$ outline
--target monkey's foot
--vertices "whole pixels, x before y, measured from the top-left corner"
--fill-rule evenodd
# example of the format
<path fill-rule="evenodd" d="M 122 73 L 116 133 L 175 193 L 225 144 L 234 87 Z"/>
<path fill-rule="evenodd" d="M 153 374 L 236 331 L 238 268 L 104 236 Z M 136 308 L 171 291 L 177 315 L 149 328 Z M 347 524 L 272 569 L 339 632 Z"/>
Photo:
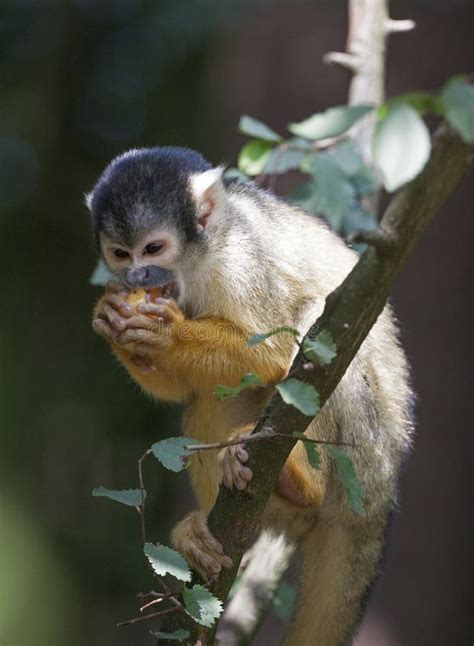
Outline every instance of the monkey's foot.
<path fill-rule="evenodd" d="M 223 567 L 227 569 L 232 567 L 232 560 L 227 556 L 223 554 L 223 547 L 212 535 L 207 525 L 207 516 L 202 512 L 193 512 L 183 519 L 173 530 L 171 536 L 171 540 L 173 547 L 183 555 L 192 568 L 196 570 L 203 578 L 207 580 L 212 577 L 218 575 Z"/>
<path fill-rule="evenodd" d="M 221 468 L 222 476 L 222 482 L 229 488 L 235 487 L 240 490 L 244 490 L 247 486 L 253 476 L 252 470 L 245 464 L 249 457 L 247 452 L 243 446 L 239 444 L 227 447 L 218 454 L 217 458 Z"/>

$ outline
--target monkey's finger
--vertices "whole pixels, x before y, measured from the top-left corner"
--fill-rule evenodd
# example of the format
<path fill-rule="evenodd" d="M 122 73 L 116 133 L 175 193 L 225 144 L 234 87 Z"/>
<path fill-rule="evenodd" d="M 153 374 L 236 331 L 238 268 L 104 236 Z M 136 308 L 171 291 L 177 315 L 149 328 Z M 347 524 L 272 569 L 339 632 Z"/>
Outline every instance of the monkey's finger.
<path fill-rule="evenodd" d="M 114 341 L 117 335 L 119 333 L 111 327 L 106 321 L 100 318 L 97 318 L 92 321 L 92 327 L 95 333 L 106 338 Z"/>
<path fill-rule="evenodd" d="M 104 295 L 104 302 L 110 305 L 118 312 L 123 316 L 127 317 L 131 317 L 133 310 L 131 306 L 118 294 L 112 293 Z"/>
<path fill-rule="evenodd" d="M 167 307 L 179 315 L 183 313 L 182 312 L 174 299 L 171 298 L 157 297 L 153 299 L 153 303 Z"/>
<path fill-rule="evenodd" d="M 117 311 L 110 305 L 105 301 L 101 305 L 100 310 L 97 314 L 106 320 L 119 332 L 125 329 L 126 323 L 124 319 L 118 315 Z"/>
<path fill-rule="evenodd" d="M 167 305 L 151 303 L 141 303 L 137 309 L 140 313 L 155 316 L 162 319 L 166 323 L 171 323 L 175 321 L 175 313 Z"/>
<path fill-rule="evenodd" d="M 127 329 L 123 332 L 119 334 L 117 338 L 117 342 L 122 345 L 125 345 L 132 342 L 136 342 L 151 345 L 157 345 L 157 337 L 153 333 L 148 330 L 142 329 L 135 329 Z"/>
<path fill-rule="evenodd" d="M 237 455 L 240 461 L 244 463 L 248 461 L 249 457 L 248 453 L 243 446 L 238 446 L 237 449 Z"/>
<path fill-rule="evenodd" d="M 126 324 L 127 329 L 140 328 L 154 331 L 158 334 L 163 333 L 164 324 L 162 320 L 149 317 L 149 316 L 139 314 L 131 317 L 127 319 Z"/>
<path fill-rule="evenodd" d="M 109 292 L 116 293 L 126 296 L 128 293 L 126 286 L 116 281 L 109 281 L 106 286 L 106 292 L 109 293 Z"/>

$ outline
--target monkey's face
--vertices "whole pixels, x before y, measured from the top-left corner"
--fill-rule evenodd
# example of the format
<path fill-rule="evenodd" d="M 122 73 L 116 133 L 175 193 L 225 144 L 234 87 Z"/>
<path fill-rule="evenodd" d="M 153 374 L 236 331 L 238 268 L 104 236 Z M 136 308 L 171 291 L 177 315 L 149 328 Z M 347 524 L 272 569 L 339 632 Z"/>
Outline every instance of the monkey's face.
<path fill-rule="evenodd" d="M 219 206 L 224 198 L 224 188 L 221 181 L 222 168 L 214 168 L 197 153 L 183 148 L 156 148 L 131 151 L 112 161 L 102 174 L 92 192 L 87 198 L 99 251 L 114 276 L 131 289 L 161 287 L 165 296 L 174 297 L 184 293 L 186 278 L 195 273 L 204 265 L 203 259 L 209 247 L 210 233 L 218 221 Z"/>
<path fill-rule="evenodd" d="M 132 244 L 127 244 L 122 241 L 110 238 L 105 234 L 100 235 L 100 244 L 102 255 L 108 267 L 120 282 L 132 289 L 140 287 L 146 288 L 161 287 L 164 297 L 170 297 L 177 298 L 179 294 L 179 282 L 176 271 L 181 251 L 181 241 L 175 232 L 165 228 L 157 228 L 141 237 Z"/>

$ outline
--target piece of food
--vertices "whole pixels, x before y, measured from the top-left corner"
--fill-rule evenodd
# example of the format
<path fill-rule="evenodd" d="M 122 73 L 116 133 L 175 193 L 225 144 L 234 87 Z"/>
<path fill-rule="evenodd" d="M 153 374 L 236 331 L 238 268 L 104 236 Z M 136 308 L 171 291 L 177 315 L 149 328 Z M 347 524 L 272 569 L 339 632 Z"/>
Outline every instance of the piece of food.
<path fill-rule="evenodd" d="M 133 290 L 129 293 L 126 299 L 127 303 L 132 307 L 135 312 L 139 304 L 149 302 L 153 299 L 161 296 L 163 291 L 159 288 L 152 288 L 148 290 L 142 288 L 138 288 L 140 289 Z"/>

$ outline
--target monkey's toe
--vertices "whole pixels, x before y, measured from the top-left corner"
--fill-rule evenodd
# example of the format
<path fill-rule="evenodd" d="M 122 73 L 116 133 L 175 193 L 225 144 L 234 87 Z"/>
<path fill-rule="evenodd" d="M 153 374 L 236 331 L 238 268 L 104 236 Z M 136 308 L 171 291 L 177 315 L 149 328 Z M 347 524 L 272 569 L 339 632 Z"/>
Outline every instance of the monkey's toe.
<path fill-rule="evenodd" d="M 219 574 L 222 568 L 228 568 L 232 567 L 232 560 L 227 556 L 223 554 L 223 547 L 213 536 L 207 526 L 207 518 L 205 514 L 201 512 L 194 512 L 189 515 L 174 528 L 171 538 L 173 546 L 183 555 L 192 568 L 196 570 L 206 580 Z"/>
<path fill-rule="evenodd" d="M 245 464 L 249 457 L 247 452 L 241 444 L 224 448 L 218 455 L 218 461 L 221 467 L 222 481 L 227 487 L 231 488 L 235 487 L 240 490 L 244 490 L 247 486 L 253 476 L 252 470 Z"/>

